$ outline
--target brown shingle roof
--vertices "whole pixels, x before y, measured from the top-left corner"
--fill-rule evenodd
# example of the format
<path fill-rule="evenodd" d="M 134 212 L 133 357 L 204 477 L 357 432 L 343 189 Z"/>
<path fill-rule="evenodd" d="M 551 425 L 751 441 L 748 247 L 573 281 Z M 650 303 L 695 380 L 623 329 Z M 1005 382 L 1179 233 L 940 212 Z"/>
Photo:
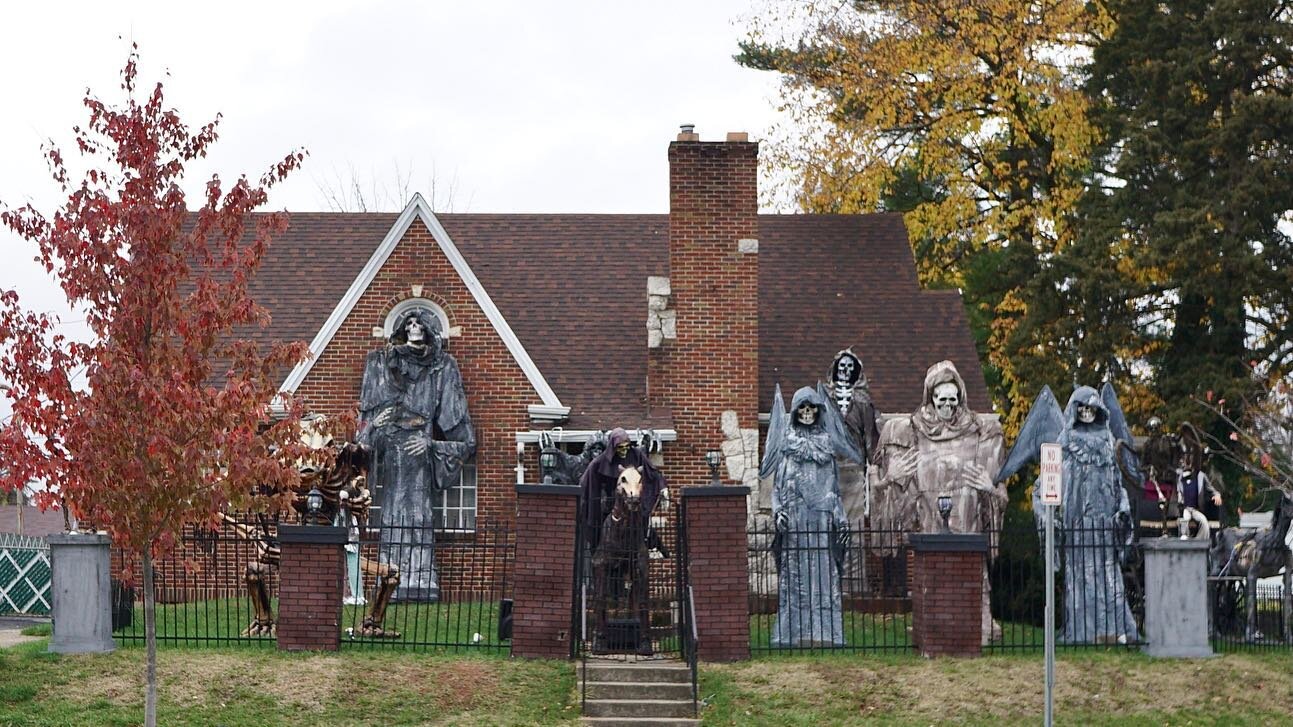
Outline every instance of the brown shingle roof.
<path fill-rule="evenodd" d="M 768 410 L 775 382 L 790 390 L 823 378 L 836 351 L 851 344 L 864 362 L 877 405 L 883 412 L 908 411 L 918 405 L 926 366 L 947 357 L 956 362 L 967 382 L 971 406 L 988 411 L 988 396 L 959 296 L 955 291 L 921 291 L 900 215 L 760 215 L 760 377 L 760 410 Z M 438 218 L 554 390 L 579 422 L 604 424 L 645 409 L 646 345 L 646 276 L 668 274 L 668 215 L 440 214 Z M 288 231 L 274 240 L 251 293 L 274 316 L 270 330 L 252 334 L 259 339 L 311 340 L 396 220 L 396 214 L 295 213 Z"/>

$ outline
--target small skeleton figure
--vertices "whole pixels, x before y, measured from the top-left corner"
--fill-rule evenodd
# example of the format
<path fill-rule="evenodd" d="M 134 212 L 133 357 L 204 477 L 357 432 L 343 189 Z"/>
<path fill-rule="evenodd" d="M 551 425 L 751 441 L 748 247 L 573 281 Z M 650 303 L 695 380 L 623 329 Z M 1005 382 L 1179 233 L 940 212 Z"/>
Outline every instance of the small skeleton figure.
<path fill-rule="evenodd" d="M 844 424 L 854 438 L 857 445 L 863 452 L 864 460 L 869 460 L 876 449 L 879 437 L 878 414 L 872 402 L 869 385 L 861 360 L 848 348 L 837 353 L 832 363 L 830 379 L 831 383 L 830 394 L 844 420 Z"/>

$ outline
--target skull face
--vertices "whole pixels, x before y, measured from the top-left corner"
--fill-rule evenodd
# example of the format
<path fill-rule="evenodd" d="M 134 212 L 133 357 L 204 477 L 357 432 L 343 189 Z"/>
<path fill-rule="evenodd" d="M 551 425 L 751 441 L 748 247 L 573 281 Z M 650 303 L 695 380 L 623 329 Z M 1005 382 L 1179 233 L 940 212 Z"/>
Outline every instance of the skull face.
<path fill-rule="evenodd" d="M 405 322 L 404 329 L 408 343 L 421 343 L 425 341 L 427 332 L 425 326 L 415 317 L 411 317 Z"/>
<path fill-rule="evenodd" d="M 960 394 L 958 386 L 950 381 L 936 386 L 933 391 L 932 401 L 938 418 L 943 421 L 949 421 L 954 418 L 959 407 L 959 398 Z"/>
<path fill-rule="evenodd" d="M 811 403 L 805 402 L 798 407 L 795 412 L 795 416 L 796 420 L 800 425 L 809 426 L 815 423 L 818 413 L 818 407 Z"/>
<path fill-rule="evenodd" d="M 1096 421 L 1097 415 L 1095 407 L 1088 404 L 1078 404 L 1076 411 L 1076 417 L 1079 423 L 1090 424 Z"/>
<path fill-rule="evenodd" d="M 629 441 L 625 440 L 615 446 L 615 457 L 622 459 L 627 457 L 629 449 L 631 445 Z"/>
<path fill-rule="evenodd" d="M 858 364 L 852 356 L 844 355 L 839 360 L 836 365 L 835 372 L 835 381 L 839 384 L 851 384 L 856 381 Z"/>
<path fill-rule="evenodd" d="M 1146 426 L 1151 434 L 1159 432 L 1162 423 L 1160 418 L 1156 416 L 1149 418 Z"/>

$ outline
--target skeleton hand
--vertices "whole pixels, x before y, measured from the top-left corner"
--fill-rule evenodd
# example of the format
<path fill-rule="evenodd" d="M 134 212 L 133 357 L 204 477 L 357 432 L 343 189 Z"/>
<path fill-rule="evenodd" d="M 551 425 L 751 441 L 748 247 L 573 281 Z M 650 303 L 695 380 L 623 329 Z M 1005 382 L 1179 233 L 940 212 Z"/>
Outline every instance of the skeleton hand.
<path fill-rule="evenodd" d="M 777 531 L 786 531 L 789 527 L 789 520 L 788 516 L 784 510 L 780 510 L 774 514 L 774 526 Z"/>
<path fill-rule="evenodd" d="M 974 489 L 989 493 L 994 493 L 995 491 L 989 478 L 986 471 L 981 466 L 974 462 L 967 462 L 962 469 L 962 474 L 965 481 L 964 484 Z"/>
<path fill-rule="evenodd" d="M 1222 498 L 1220 494 L 1214 494 L 1212 498 L 1212 502 L 1214 506 L 1220 506 L 1222 502 Z"/>
<path fill-rule="evenodd" d="M 418 433 L 405 444 L 404 451 L 408 454 L 416 456 L 424 454 L 430 447 L 430 437 L 424 433 Z"/>
<path fill-rule="evenodd" d="M 911 479 L 917 476 L 919 455 L 915 450 L 908 450 L 894 459 L 889 475 L 889 480 L 899 480 L 903 481 Z"/>
<path fill-rule="evenodd" d="M 384 426 L 390 422 L 393 416 L 393 407 L 387 407 L 379 412 L 377 416 L 369 422 L 375 427 L 380 427 Z"/>

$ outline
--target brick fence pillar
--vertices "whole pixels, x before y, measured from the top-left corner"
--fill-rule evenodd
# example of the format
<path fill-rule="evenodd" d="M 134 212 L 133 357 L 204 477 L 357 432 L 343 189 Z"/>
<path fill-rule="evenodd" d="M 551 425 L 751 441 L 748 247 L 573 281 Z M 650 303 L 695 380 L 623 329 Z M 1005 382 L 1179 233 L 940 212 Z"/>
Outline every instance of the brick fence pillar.
<path fill-rule="evenodd" d="M 736 661 L 750 658 L 750 632 L 747 521 L 747 498 L 750 488 L 743 486 L 684 487 L 680 491 L 682 503 L 680 516 L 684 519 L 689 575 L 695 603 L 700 659 L 707 661 Z"/>
<path fill-rule="evenodd" d="M 347 530 L 342 527 L 310 525 L 280 525 L 278 535 L 281 548 L 279 610 L 276 629 L 278 649 L 291 651 L 310 650 L 337 651 L 340 641 L 340 630 L 345 569 L 344 546 L 347 540 Z"/>
<path fill-rule="evenodd" d="M 983 576 L 988 545 L 986 534 L 912 534 L 910 538 L 913 561 L 912 576 L 913 642 L 921 656 L 980 656 L 982 651 Z"/>
<path fill-rule="evenodd" d="M 512 656 L 562 659 L 572 657 L 572 645 L 578 634 L 572 634 L 573 584 L 575 561 L 576 517 L 580 491 L 578 486 L 517 484 L 516 489 L 517 510 L 512 650 Z"/>

